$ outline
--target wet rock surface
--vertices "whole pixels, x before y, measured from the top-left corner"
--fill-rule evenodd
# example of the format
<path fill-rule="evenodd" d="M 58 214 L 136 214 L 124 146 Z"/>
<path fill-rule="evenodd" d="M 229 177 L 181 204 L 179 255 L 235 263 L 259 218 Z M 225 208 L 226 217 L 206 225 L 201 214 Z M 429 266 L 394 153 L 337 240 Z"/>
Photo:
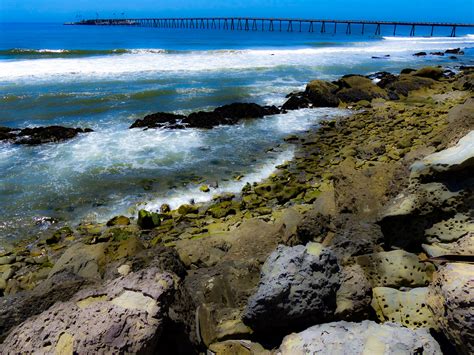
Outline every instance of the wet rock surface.
<path fill-rule="evenodd" d="M 14 129 L 6 127 L 0 127 L 0 140 L 22 145 L 36 145 L 50 143 L 56 143 L 71 139 L 82 133 L 89 133 L 94 131 L 92 129 L 72 128 L 57 126 L 49 126 L 45 127 L 41 127 L 18 129 Z"/>
<path fill-rule="evenodd" d="M 232 103 L 234 104 L 225 105 L 217 108 L 212 111 L 201 111 L 192 113 L 187 116 L 161 112 L 152 114 L 136 121 L 129 128 L 168 128 L 172 129 L 193 128 L 202 128 L 209 129 L 219 125 L 233 125 L 244 119 L 251 119 L 262 118 L 265 116 L 274 115 L 281 112 L 276 106 L 262 106 L 252 103 Z"/>

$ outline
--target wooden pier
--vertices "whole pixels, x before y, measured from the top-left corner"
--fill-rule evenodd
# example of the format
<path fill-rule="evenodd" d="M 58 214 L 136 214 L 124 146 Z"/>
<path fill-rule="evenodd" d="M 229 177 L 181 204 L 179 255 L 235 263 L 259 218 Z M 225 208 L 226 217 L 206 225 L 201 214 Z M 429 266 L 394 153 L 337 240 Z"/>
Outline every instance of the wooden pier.
<path fill-rule="evenodd" d="M 353 33 L 353 25 L 360 25 L 360 35 L 368 34 L 368 26 L 372 27 L 376 36 L 381 35 L 381 31 L 382 27 L 389 27 L 393 32 L 393 36 L 397 36 L 397 29 L 404 27 L 410 29 L 409 36 L 416 36 L 416 32 L 417 28 L 428 28 L 432 37 L 435 33 L 436 28 L 450 28 L 450 37 L 455 37 L 457 28 L 474 28 L 474 24 L 463 23 L 417 22 L 379 21 L 361 20 L 333 20 L 311 19 L 271 18 L 235 17 L 200 17 L 198 18 L 149 18 L 115 19 L 93 19 L 70 23 L 67 25 L 112 26 L 134 26 L 164 28 L 175 29 L 218 29 L 234 31 L 264 31 L 275 32 L 279 31 L 296 32 L 311 32 L 330 33 L 337 34 L 338 28 L 342 27 L 345 34 L 349 35 Z"/>

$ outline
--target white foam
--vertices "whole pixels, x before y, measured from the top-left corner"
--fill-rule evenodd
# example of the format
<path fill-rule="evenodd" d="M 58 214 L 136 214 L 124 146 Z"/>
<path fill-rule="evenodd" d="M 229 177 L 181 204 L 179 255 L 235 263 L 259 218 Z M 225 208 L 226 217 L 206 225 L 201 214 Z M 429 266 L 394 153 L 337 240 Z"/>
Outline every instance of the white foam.
<path fill-rule="evenodd" d="M 0 61 L 0 81 L 7 82 L 25 79 L 32 80 L 59 80 L 63 81 L 94 80 L 113 77 L 120 78 L 128 78 L 132 75 L 138 74 L 142 77 L 152 76 L 158 73 L 210 71 L 231 70 L 242 70 L 254 68 L 272 68 L 280 66 L 305 66 L 314 67 L 326 65 L 352 65 L 366 60 L 370 55 L 391 54 L 399 59 L 404 56 L 406 60 L 413 60 L 413 51 L 426 50 L 441 50 L 456 47 L 474 46 L 474 40 L 472 36 L 455 38 L 425 38 L 385 37 L 385 41 L 362 42 L 339 46 L 316 48 L 235 50 L 178 52 L 167 52 L 160 49 L 135 50 L 131 53 L 124 54 L 117 56 L 103 56 L 79 58 L 57 58 L 30 60 L 18 60 Z"/>
<path fill-rule="evenodd" d="M 275 170 L 277 166 L 291 160 L 294 155 L 294 149 L 288 149 L 277 156 L 277 157 L 263 163 L 251 172 L 238 181 L 232 181 L 222 182 L 218 188 L 214 188 L 208 193 L 201 192 L 198 185 L 182 190 L 178 190 L 170 191 L 167 196 L 154 199 L 143 205 L 138 205 L 139 208 L 145 208 L 146 210 L 153 211 L 159 210 L 160 206 L 165 203 L 170 205 L 173 210 L 183 204 L 187 204 L 192 201 L 195 203 L 202 203 L 210 201 L 213 196 L 220 195 L 227 193 L 239 193 L 247 183 L 259 182 L 272 174 Z"/>

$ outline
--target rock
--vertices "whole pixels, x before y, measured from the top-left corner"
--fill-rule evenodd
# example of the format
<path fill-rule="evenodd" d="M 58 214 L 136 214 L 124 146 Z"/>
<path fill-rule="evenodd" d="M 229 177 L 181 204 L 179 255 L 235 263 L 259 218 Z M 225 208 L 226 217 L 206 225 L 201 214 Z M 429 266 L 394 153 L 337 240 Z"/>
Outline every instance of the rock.
<path fill-rule="evenodd" d="M 299 93 L 291 94 L 288 100 L 283 104 L 282 109 L 282 110 L 286 111 L 287 110 L 294 110 L 311 107 L 309 106 L 313 105 L 307 96 L 306 93 L 303 92 Z"/>
<path fill-rule="evenodd" d="M 431 79 L 438 80 L 443 77 L 444 72 L 443 68 L 433 67 L 424 67 L 412 73 L 411 74 L 411 75 L 419 77 L 429 78 Z"/>
<path fill-rule="evenodd" d="M 413 56 L 417 56 L 417 57 L 421 56 L 425 56 L 428 54 L 425 52 L 418 52 L 414 54 L 413 55 Z"/>
<path fill-rule="evenodd" d="M 429 286 L 428 303 L 434 315 L 434 320 L 439 326 L 444 333 L 455 345 L 460 354 L 472 354 L 474 351 L 474 336 L 472 332 L 474 325 L 474 289 L 473 285 L 474 281 L 474 265 L 470 264 L 457 263 L 455 264 L 448 264 L 441 267 L 436 274 L 433 283 Z"/>
<path fill-rule="evenodd" d="M 411 70 L 405 70 L 405 73 L 411 73 L 406 75 L 402 70 L 402 73 L 397 80 L 391 83 L 385 87 L 385 89 L 398 95 L 407 96 L 412 91 L 418 90 L 424 88 L 429 88 L 433 86 L 435 82 L 433 79 L 426 77 L 418 76 L 414 76 Z"/>
<path fill-rule="evenodd" d="M 66 226 L 61 228 L 57 230 L 50 236 L 45 239 L 45 241 L 47 245 L 51 245 L 56 244 L 68 237 L 72 236 L 73 232 L 70 228 Z"/>
<path fill-rule="evenodd" d="M 305 92 L 306 96 L 310 101 L 313 107 L 337 107 L 339 104 L 339 100 L 335 94 L 339 86 L 325 81 L 319 80 L 312 80 L 307 86 Z"/>
<path fill-rule="evenodd" d="M 322 242 L 333 228 L 331 228 L 331 220 L 330 216 L 322 214 L 318 211 L 313 209 L 307 212 L 303 218 L 303 220 L 298 224 L 296 232 L 298 244 L 305 244 L 311 241 L 318 242 Z"/>
<path fill-rule="evenodd" d="M 205 185 L 201 185 L 203 186 L 200 186 L 199 190 L 202 192 L 206 193 L 210 191 L 210 190 L 209 186 Z"/>
<path fill-rule="evenodd" d="M 59 126 L 48 126 L 46 127 L 26 128 L 21 130 L 6 128 L 8 127 L 0 127 L 0 140 L 6 140 L 16 144 L 29 145 L 36 145 L 50 143 L 56 143 L 76 137 L 78 134 L 92 132 L 92 129 L 70 128 Z"/>
<path fill-rule="evenodd" d="M 430 55 L 439 56 L 444 56 L 445 53 L 443 52 L 430 52 Z"/>
<path fill-rule="evenodd" d="M 382 287 L 375 287 L 373 290 L 372 306 L 381 322 L 387 322 L 398 323 L 408 328 L 414 329 L 421 328 L 438 329 L 438 324 L 433 320 L 433 315 L 427 304 L 428 287 L 416 288 L 404 292 L 392 288 Z"/>
<path fill-rule="evenodd" d="M 0 298 L 0 344 L 13 327 L 23 322 L 28 318 L 40 313 L 51 307 L 55 303 L 61 301 L 68 301 L 78 291 L 83 287 L 89 285 L 90 281 L 71 273 L 66 272 L 55 275 L 39 284 L 40 285 L 30 291 L 25 291 L 12 295 L 8 295 Z"/>
<path fill-rule="evenodd" d="M 337 319 L 351 321 L 360 321 L 369 318 L 372 292 L 371 293 L 372 288 L 361 267 L 358 264 L 344 267 L 341 272 L 341 285 L 337 292 L 336 301 L 337 307 L 335 312 L 335 316 Z"/>
<path fill-rule="evenodd" d="M 260 281 L 257 291 L 250 299 L 242 317 L 245 323 L 250 326 L 253 330 L 265 333 L 275 330 L 286 330 L 293 326 L 302 327 L 319 322 L 324 322 L 333 317 L 336 306 L 335 298 L 339 283 L 339 268 L 335 255 L 328 249 L 323 248 L 321 244 L 310 243 L 306 246 L 287 247 L 280 245 L 268 258 L 262 268 Z"/>
<path fill-rule="evenodd" d="M 400 73 L 401 74 L 409 74 L 416 71 L 416 69 L 410 68 L 404 68 L 406 69 L 402 69 Z"/>
<path fill-rule="evenodd" d="M 205 128 L 209 129 L 219 125 L 230 125 L 238 123 L 242 119 L 262 118 L 263 116 L 274 115 L 280 113 L 279 109 L 274 106 L 261 106 L 254 103 L 232 103 L 232 104 L 221 106 L 210 112 L 201 111 L 192 113 L 187 116 L 164 113 L 161 112 L 146 116 L 144 119 L 138 120 L 133 123 L 129 128 L 157 128 L 161 127 L 173 129 L 192 128 Z"/>
<path fill-rule="evenodd" d="M 131 129 L 136 128 L 152 128 L 165 127 L 171 125 L 175 125 L 179 122 L 183 120 L 186 116 L 167 113 L 159 112 L 152 114 L 148 115 L 141 119 L 136 120 L 129 128 Z"/>
<path fill-rule="evenodd" d="M 171 207 L 167 204 L 162 204 L 160 208 L 160 212 L 164 214 L 172 212 L 171 211 Z"/>
<path fill-rule="evenodd" d="M 145 229 L 152 229 L 161 225 L 161 219 L 159 214 L 157 213 L 151 212 L 144 210 L 140 210 L 138 214 L 138 218 L 137 223 L 140 228 Z"/>
<path fill-rule="evenodd" d="M 448 49 L 443 53 L 450 54 L 460 54 L 461 50 L 460 48 L 456 48 L 454 49 Z"/>
<path fill-rule="evenodd" d="M 356 75 L 349 75 L 351 76 L 346 76 L 339 80 L 336 84 L 341 88 L 337 93 L 337 97 L 342 101 L 348 103 L 353 103 L 358 102 L 362 100 L 366 100 L 370 102 L 373 99 L 377 98 L 381 98 L 388 99 L 387 92 L 383 89 L 375 84 L 369 79 L 365 77 Z"/>
<path fill-rule="evenodd" d="M 439 345 L 426 329 L 411 330 L 392 323 L 386 323 L 382 325 L 367 320 L 360 323 L 351 323 L 343 321 L 313 326 L 300 333 L 288 335 L 283 341 L 277 353 L 283 355 L 322 354 L 409 354 L 443 355 Z"/>
<path fill-rule="evenodd" d="M 362 267 L 365 272 L 368 279 L 373 287 L 418 287 L 428 285 L 431 280 L 434 269 L 433 265 L 429 263 L 421 263 L 417 255 L 401 250 L 394 250 L 396 251 L 382 252 L 360 256 L 356 258 L 357 263 Z"/>
<path fill-rule="evenodd" d="M 110 227 L 111 226 L 115 226 L 120 225 L 125 226 L 130 224 L 130 220 L 128 217 L 122 216 L 118 216 L 114 217 L 105 224 Z"/>
<path fill-rule="evenodd" d="M 16 256 L 14 255 L 5 255 L 0 257 L 0 265 L 7 265 L 12 263 L 15 262 L 16 258 Z"/>
<path fill-rule="evenodd" d="M 379 72 L 372 74 L 366 77 L 368 78 L 378 85 L 379 87 L 384 88 L 389 84 L 397 80 L 397 76 L 392 74 L 388 72 L 382 71 L 384 72 Z"/>
<path fill-rule="evenodd" d="M 82 243 L 76 243 L 69 247 L 61 256 L 50 271 L 48 278 L 51 278 L 55 275 L 64 272 L 70 272 L 87 279 L 100 279 L 103 272 L 103 268 L 105 264 L 105 252 L 106 246 L 104 243 L 91 245 L 86 245 Z"/>
<path fill-rule="evenodd" d="M 191 214 L 198 213 L 199 209 L 198 207 L 194 205 L 184 204 L 185 205 L 181 205 L 178 209 L 178 212 L 179 214 L 184 216 L 185 215 Z"/>
<path fill-rule="evenodd" d="M 226 341 L 212 344 L 209 346 L 209 350 L 216 355 L 271 355 L 271 352 L 263 348 L 260 344 L 256 343 L 246 340 L 230 340 Z"/>
<path fill-rule="evenodd" d="M 13 330 L 2 345 L 1 352 L 39 353 L 59 353 L 66 350 L 76 353 L 149 353 L 160 350 L 160 336 L 165 325 L 166 316 L 174 290 L 174 282 L 171 274 L 161 273 L 156 268 L 149 268 L 109 282 L 102 287 L 83 290 L 74 296 L 70 301 L 63 303 L 58 303 L 39 315 L 29 319 Z"/>

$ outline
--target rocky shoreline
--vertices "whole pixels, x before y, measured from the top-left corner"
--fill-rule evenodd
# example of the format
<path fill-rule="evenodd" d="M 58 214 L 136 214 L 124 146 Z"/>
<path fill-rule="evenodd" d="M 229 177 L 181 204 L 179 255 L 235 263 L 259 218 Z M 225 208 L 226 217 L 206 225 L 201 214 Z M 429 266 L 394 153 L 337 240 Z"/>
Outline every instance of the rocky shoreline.
<path fill-rule="evenodd" d="M 465 67 L 457 73 L 431 67 L 417 70 L 404 70 L 402 74 L 380 73 L 370 77 L 348 75 L 333 83 L 316 80 L 309 83 L 304 92 L 290 94 L 282 110 L 324 106 L 352 108 L 355 112 L 346 118 L 323 122 L 321 128 L 302 137 L 287 137 L 297 148 L 294 160 L 280 166 L 267 180 L 244 187 L 241 194 L 216 196 L 211 203 L 199 205 L 183 205 L 173 211 L 166 204 L 157 212 L 140 211 L 136 219 L 118 216 L 106 223 L 64 226 L 40 238 L 25 240 L 0 255 L 0 353 L 71 353 L 75 352 L 255 354 L 358 353 L 472 353 L 474 348 L 473 327 L 473 245 L 474 69 Z M 260 115 L 271 108 L 240 106 L 242 114 L 230 116 L 215 110 L 218 119 L 236 120 Z M 136 127 L 178 124 L 185 119 L 157 114 Z"/>

